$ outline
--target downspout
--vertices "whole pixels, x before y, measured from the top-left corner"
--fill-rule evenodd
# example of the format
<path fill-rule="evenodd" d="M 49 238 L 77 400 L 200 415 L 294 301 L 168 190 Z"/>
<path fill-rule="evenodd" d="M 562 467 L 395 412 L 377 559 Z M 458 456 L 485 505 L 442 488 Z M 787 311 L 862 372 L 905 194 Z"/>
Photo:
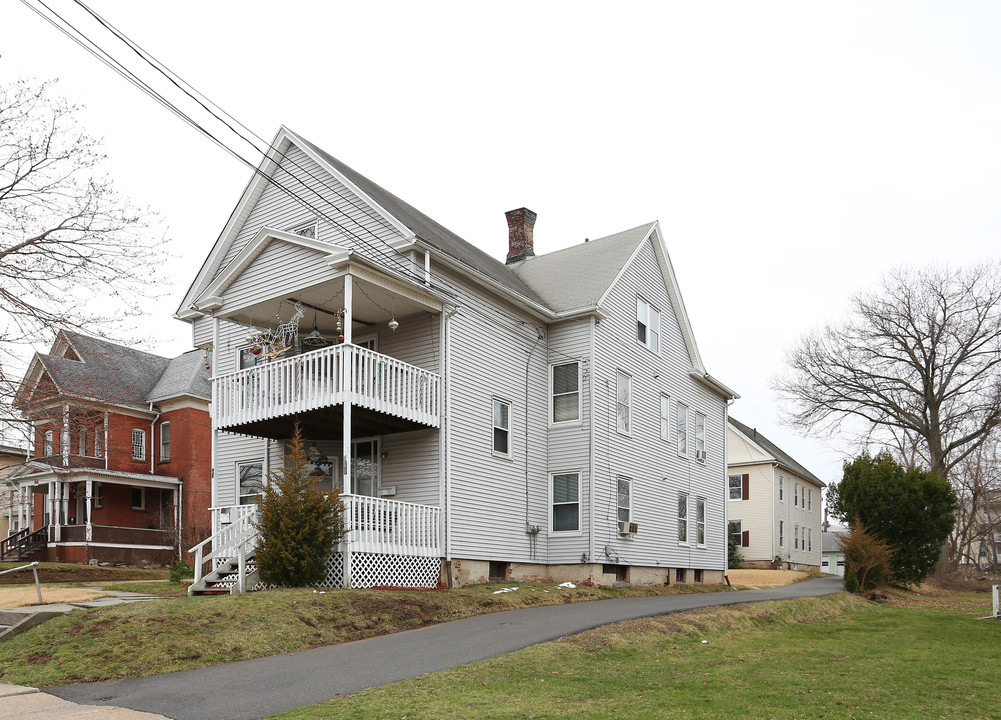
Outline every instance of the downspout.
<path fill-rule="evenodd" d="M 724 406 L 723 461 L 724 476 L 723 489 L 723 499 L 724 517 L 723 528 L 725 541 L 723 547 L 724 552 L 723 559 L 724 576 L 727 586 L 730 586 L 730 582 L 728 572 L 730 534 L 728 520 L 728 502 L 729 498 L 728 483 L 728 445 L 729 423 L 729 408 L 733 403 L 734 399 L 726 399 Z"/>
<path fill-rule="evenodd" d="M 218 443 L 216 425 L 218 403 L 217 392 L 217 382 L 211 378 L 212 395 L 210 407 L 210 421 L 211 443 L 210 448 L 211 460 L 210 483 L 210 500 L 212 511 L 212 533 L 218 532 L 219 528 L 218 517 L 218 497 L 216 465 L 218 456 Z M 219 322 L 218 317 L 213 317 L 212 342 L 212 355 L 211 366 L 213 374 L 218 372 Z"/>
<path fill-rule="evenodd" d="M 453 574 L 451 570 L 452 553 L 451 510 L 452 497 L 451 488 L 451 433 L 450 429 L 451 421 L 451 333 L 450 324 L 451 318 L 460 310 L 457 305 L 451 311 L 444 315 L 443 323 L 444 331 L 444 389 L 444 430 L 445 435 L 444 450 L 444 457 L 442 466 L 444 494 L 445 522 L 445 560 L 449 575 L 448 584 L 452 584 Z"/>
<path fill-rule="evenodd" d="M 543 337 L 540 327 L 536 327 L 537 337 L 530 351 L 526 360 L 524 396 L 524 470 L 525 492 L 525 530 L 529 537 L 530 558 L 533 562 L 537 560 L 537 532 L 533 532 L 533 527 L 529 519 L 530 492 L 529 487 L 530 480 L 529 475 L 529 402 L 530 397 L 529 390 L 530 366 L 533 355 Z"/>
<path fill-rule="evenodd" d="M 156 444 L 155 441 L 155 425 L 161 416 L 162 412 L 156 411 L 155 416 L 151 422 L 150 441 L 150 473 L 151 475 L 155 474 L 155 456 L 154 452 Z M 153 413 L 154 405 L 152 401 L 149 401 L 149 412 Z"/>
<path fill-rule="evenodd" d="M 592 315 L 590 319 L 589 356 L 590 360 L 589 369 L 589 422 L 590 426 L 588 496 L 589 509 L 588 546 L 588 563 L 594 563 L 596 554 L 595 537 L 596 507 L 595 491 L 596 485 L 596 457 L 595 453 L 596 431 L 596 424 L 595 420 L 597 404 L 595 394 L 596 360 L 595 352 L 596 318 Z"/>

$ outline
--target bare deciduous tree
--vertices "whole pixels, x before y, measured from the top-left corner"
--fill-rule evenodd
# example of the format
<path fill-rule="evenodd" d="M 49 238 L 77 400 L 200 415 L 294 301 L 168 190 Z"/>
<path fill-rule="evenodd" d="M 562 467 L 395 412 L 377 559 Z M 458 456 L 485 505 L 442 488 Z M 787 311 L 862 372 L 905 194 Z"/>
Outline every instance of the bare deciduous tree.
<path fill-rule="evenodd" d="M 860 421 L 869 435 L 901 448 L 904 456 L 916 454 L 943 477 L 948 477 L 957 464 L 969 457 L 1001 422 L 1001 274 L 996 264 L 983 264 L 960 270 L 940 268 L 918 270 L 900 269 L 886 276 L 880 289 L 854 296 L 852 316 L 842 324 L 829 326 L 805 337 L 787 358 L 791 371 L 772 384 L 788 403 L 788 420 L 802 428 L 831 430 L 852 419 Z"/>
<path fill-rule="evenodd" d="M 986 442 L 952 468 L 951 479 L 959 501 L 955 527 L 949 539 L 950 560 L 955 566 L 978 567 L 982 569 L 998 567 L 997 544 L 994 539 L 1001 531 L 1001 439 L 996 432 Z"/>
<path fill-rule="evenodd" d="M 117 192 L 102 170 L 105 158 L 98 142 L 79 127 L 74 116 L 79 108 L 54 94 L 50 82 L 38 84 L 23 80 L 0 87 L 0 422 L 18 419 L 10 410 L 10 402 L 26 360 L 28 343 L 49 343 L 59 328 L 82 330 L 90 334 L 120 334 L 125 319 L 143 314 L 140 305 L 155 293 L 165 253 L 162 239 L 151 234 L 153 215 L 135 208 Z"/>

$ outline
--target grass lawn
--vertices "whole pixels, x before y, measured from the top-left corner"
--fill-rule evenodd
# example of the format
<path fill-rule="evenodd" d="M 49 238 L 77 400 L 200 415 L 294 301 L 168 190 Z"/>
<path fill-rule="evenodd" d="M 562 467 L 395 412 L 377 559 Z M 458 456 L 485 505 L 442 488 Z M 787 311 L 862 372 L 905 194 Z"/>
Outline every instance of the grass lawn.
<path fill-rule="evenodd" d="M 37 569 L 40 583 L 88 583 L 122 581 L 167 579 L 169 570 L 165 569 L 158 569 L 123 567 L 106 567 L 68 563 L 40 563 Z M 33 582 L 33 575 L 31 569 L 0 576 L 0 585 L 13 584 L 22 584 Z M 25 566 L 26 562 L 2 562 L 0 566 L 0 571 Z"/>
<path fill-rule="evenodd" d="M 990 594 L 939 591 L 923 586 L 918 592 L 892 591 L 884 604 L 872 603 L 844 593 L 833 596 L 711 609 L 622 623 L 468 666 L 275 716 L 284 720 L 332 718 L 482 719 L 533 718 L 615 719 L 628 718 L 878 718 L 882 720 L 924 718 L 1001 719 L 997 676 L 1001 655 L 1001 623 L 974 619 L 989 614 Z"/>
<path fill-rule="evenodd" d="M 75 612 L 52 620 L 0 644 L 0 682 L 38 686 L 138 677 L 284 653 L 395 632 L 480 614 L 524 607 L 623 597 L 727 590 L 725 586 L 694 586 L 556 589 L 552 584 L 520 584 L 518 591 L 494 594 L 497 589 L 514 585 L 484 584 L 444 592 L 327 590 L 321 593 L 310 589 L 282 590 L 236 595 L 182 597 Z M 181 587 L 163 583 L 104 583 L 103 588 L 155 593 L 183 593 Z"/>

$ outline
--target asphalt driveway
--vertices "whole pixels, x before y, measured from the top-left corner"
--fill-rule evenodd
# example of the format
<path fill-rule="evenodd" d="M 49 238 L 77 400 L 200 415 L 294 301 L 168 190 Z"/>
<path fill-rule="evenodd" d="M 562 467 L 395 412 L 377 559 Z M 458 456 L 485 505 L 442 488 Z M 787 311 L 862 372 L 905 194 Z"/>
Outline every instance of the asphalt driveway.
<path fill-rule="evenodd" d="M 474 662 L 612 623 L 706 607 L 831 594 L 842 589 L 842 578 L 834 576 L 769 589 L 607 600 L 531 608 L 489 614 L 380 637 L 282 655 L 145 678 L 99 683 L 44 688 L 45 692 L 81 704 L 114 706 L 161 714 L 175 720 L 202 720 L 206 718 L 225 718 L 229 720 L 252 720 L 370 688 Z"/>

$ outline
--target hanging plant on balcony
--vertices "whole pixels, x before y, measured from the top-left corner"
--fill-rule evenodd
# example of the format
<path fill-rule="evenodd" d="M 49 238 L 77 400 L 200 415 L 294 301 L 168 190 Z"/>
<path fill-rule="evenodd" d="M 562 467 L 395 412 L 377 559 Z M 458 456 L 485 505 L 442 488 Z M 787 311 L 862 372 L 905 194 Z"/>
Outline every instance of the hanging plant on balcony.
<path fill-rule="evenodd" d="M 261 579 L 265 584 L 292 587 L 316 585 L 322 582 L 326 574 L 326 562 L 334 547 L 343 537 L 343 505 L 336 489 L 329 491 L 320 488 L 310 473 L 309 457 L 297 423 L 284 460 L 283 467 L 270 475 L 262 490 L 257 526 L 260 536 L 256 556 Z"/>

